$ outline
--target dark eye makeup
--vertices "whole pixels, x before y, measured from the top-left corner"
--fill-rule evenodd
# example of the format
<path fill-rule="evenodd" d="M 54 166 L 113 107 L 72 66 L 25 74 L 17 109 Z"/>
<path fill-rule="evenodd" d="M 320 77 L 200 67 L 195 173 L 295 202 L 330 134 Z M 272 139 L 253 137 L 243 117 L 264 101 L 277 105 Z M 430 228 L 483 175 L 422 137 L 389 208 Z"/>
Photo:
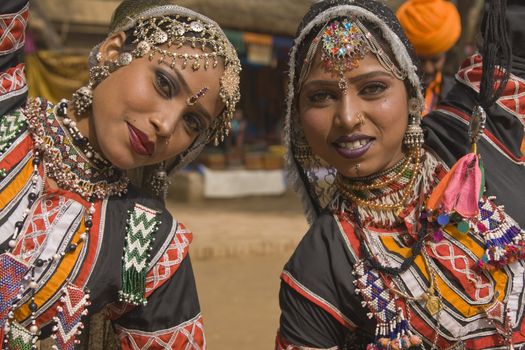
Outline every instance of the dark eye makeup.
<path fill-rule="evenodd" d="M 172 98 L 177 94 L 178 90 L 178 84 L 174 77 L 170 74 L 166 72 L 161 69 L 157 69 L 155 72 L 155 80 L 154 84 L 159 93 L 165 98 Z"/>
<path fill-rule="evenodd" d="M 206 128 L 206 124 L 202 119 L 201 117 L 196 114 L 192 113 L 185 113 L 183 117 L 187 127 L 191 133 L 199 133 L 203 132 Z"/>
<path fill-rule="evenodd" d="M 368 97 L 374 97 L 380 94 L 385 91 L 388 87 L 388 85 L 382 82 L 378 81 L 374 81 L 369 83 L 364 84 L 362 88 L 358 91 L 361 96 Z"/>

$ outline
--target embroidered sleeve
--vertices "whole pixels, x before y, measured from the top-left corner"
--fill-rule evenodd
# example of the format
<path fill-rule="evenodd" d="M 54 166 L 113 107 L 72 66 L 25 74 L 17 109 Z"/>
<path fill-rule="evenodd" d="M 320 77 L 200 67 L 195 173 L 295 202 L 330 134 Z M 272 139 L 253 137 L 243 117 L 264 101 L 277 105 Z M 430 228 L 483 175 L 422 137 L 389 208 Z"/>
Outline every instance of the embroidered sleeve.
<path fill-rule="evenodd" d="M 23 50 L 26 38 L 26 33 L 28 14 L 28 0 L 15 0 L 11 1 L 3 1 L 0 5 L 0 115 L 2 116 L 7 112 L 22 105 L 25 101 L 27 92 L 27 88 L 25 72 L 25 65 L 23 61 Z"/>
<path fill-rule="evenodd" d="M 349 252 L 338 224 L 332 215 L 324 214 L 315 222 L 307 233 L 286 265 L 281 276 L 282 283 L 279 297 L 281 312 L 279 331 L 280 339 L 284 340 L 286 344 L 313 348 L 328 349 L 336 347 L 343 348 L 347 337 L 353 333 L 357 326 L 367 330 L 370 322 L 356 295 L 352 272 L 353 259 Z"/>
<path fill-rule="evenodd" d="M 344 344 L 344 338 L 347 330 L 329 314 L 320 307 L 308 300 L 298 292 L 284 282 L 282 282 L 279 297 L 281 312 L 279 333 L 276 342 L 276 350 L 283 350 L 336 349 Z"/>
<path fill-rule="evenodd" d="M 125 328 L 117 325 L 116 330 L 121 346 L 122 350 L 176 349 L 205 349 L 202 318 L 200 314 L 194 318 L 179 325 L 169 328 L 152 332 L 148 332 Z"/>
<path fill-rule="evenodd" d="M 322 349 L 302 346 L 289 343 L 283 338 L 282 338 L 280 334 L 278 334 L 276 338 L 275 350 L 337 350 L 341 348 L 337 347 L 334 347 Z"/>

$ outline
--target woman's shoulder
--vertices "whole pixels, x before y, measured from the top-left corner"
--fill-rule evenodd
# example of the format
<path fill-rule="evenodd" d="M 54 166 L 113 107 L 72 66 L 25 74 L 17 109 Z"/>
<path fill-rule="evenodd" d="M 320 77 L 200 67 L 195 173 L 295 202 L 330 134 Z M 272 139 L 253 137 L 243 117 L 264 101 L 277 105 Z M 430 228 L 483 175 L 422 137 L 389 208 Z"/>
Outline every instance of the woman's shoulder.
<path fill-rule="evenodd" d="M 350 271 L 355 261 L 354 257 L 351 253 L 345 239 L 345 234 L 337 216 L 330 212 L 326 211 L 319 215 L 301 241 L 286 265 L 284 269 L 289 273 L 302 279 L 311 280 L 322 278 L 328 274 L 333 274 L 334 279 L 338 279 L 337 275 L 343 271 Z M 332 270 L 334 266 L 337 266 L 337 271 Z"/>
<path fill-rule="evenodd" d="M 324 249 L 330 249 L 330 246 L 340 242 L 341 234 L 338 222 L 334 214 L 326 210 L 321 213 L 312 223 L 297 248 L 295 253 L 304 251 L 307 254 L 315 250 Z"/>

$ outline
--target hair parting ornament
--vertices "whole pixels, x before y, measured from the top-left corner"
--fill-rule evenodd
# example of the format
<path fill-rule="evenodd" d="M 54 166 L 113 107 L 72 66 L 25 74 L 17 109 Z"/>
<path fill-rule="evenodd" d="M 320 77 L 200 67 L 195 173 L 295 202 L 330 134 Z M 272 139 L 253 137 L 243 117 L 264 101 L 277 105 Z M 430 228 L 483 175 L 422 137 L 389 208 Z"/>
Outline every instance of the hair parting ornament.
<path fill-rule="evenodd" d="M 395 65 L 376 40 L 357 17 L 352 16 L 330 21 L 325 26 L 314 39 L 305 59 L 306 65 L 301 72 L 300 86 L 304 82 L 310 70 L 313 59 L 321 43 L 321 61 L 326 71 L 332 72 L 340 77 L 339 88 L 345 93 L 348 87 L 344 74 L 359 66 L 359 62 L 370 52 L 374 53 L 382 66 L 388 71 L 392 73 L 397 79 L 402 80 L 406 79 L 406 73 L 402 71 Z"/>

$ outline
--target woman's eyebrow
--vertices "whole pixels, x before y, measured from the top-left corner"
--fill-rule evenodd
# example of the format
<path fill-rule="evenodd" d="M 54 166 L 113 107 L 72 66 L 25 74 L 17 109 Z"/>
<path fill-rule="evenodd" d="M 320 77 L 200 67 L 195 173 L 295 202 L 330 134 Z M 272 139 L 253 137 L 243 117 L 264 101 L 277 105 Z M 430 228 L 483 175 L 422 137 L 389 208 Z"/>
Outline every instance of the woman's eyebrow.
<path fill-rule="evenodd" d="M 194 94 L 188 84 L 184 77 L 177 67 L 176 66 L 174 67 L 170 67 L 171 70 L 174 71 L 178 79 L 182 86 L 182 89 L 189 95 L 187 96 L 191 96 Z M 194 106 L 207 120 L 209 125 L 211 125 L 212 119 L 211 115 L 210 114 L 202 105 L 202 104 L 197 101 Z"/>
<path fill-rule="evenodd" d="M 372 71 L 373 72 L 364 73 L 351 78 L 347 81 L 351 84 L 355 84 L 366 80 L 375 78 L 383 76 L 384 77 L 392 77 L 391 73 L 380 70 Z M 331 80 L 321 79 L 311 80 L 304 83 L 303 87 L 310 85 L 339 85 L 339 78 Z"/>

